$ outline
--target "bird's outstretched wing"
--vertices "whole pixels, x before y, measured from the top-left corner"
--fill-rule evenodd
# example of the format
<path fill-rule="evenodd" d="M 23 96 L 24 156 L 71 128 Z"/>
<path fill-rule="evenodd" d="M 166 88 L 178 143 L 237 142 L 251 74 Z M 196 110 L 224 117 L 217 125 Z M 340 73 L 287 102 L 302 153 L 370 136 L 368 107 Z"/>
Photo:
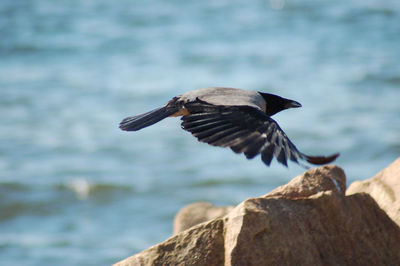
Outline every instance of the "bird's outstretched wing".
<path fill-rule="evenodd" d="M 227 147 L 231 148 L 236 153 L 244 153 L 247 158 L 251 159 L 260 154 L 263 162 L 269 166 L 274 156 L 281 164 L 287 166 L 288 159 L 299 164 L 299 158 L 314 164 L 324 164 L 334 161 L 339 154 L 326 157 L 322 156 L 309 156 L 300 152 L 287 136 L 277 123 L 262 111 L 249 106 L 217 106 L 209 104 L 198 99 L 197 101 L 184 104 L 190 114 L 182 117 L 182 128 L 192 133 L 199 141 L 207 143 L 214 146 Z"/>

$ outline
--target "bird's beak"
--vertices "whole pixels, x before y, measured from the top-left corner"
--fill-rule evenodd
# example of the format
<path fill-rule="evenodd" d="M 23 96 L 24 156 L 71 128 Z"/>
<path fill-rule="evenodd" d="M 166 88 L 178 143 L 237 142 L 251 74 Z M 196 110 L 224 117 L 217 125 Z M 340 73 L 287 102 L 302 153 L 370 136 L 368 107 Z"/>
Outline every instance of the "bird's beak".
<path fill-rule="evenodd" d="M 295 108 L 302 107 L 302 106 L 299 102 L 292 100 L 288 100 L 285 104 L 285 108 Z"/>

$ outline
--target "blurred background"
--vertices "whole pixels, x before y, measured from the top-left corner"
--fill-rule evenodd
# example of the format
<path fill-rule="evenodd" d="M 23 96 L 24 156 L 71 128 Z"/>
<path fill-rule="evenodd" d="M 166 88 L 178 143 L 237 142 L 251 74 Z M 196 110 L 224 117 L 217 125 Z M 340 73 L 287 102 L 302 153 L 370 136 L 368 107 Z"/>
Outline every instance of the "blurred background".
<path fill-rule="evenodd" d="M 302 102 L 303 108 L 287 110 L 274 117 L 301 151 L 315 155 L 341 152 L 336 163 L 345 170 L 349 183 L 371 177 L 400 156 L 400 0 L 356 0 L 351 1 L 293 0 L 222 0 L 208 1 L 114 0 L 1 0 L 0 5 L 0 260 L 3 265 L 109 265 L 164 240 L 171 235 L 173 216 L 184 205 L 198 201 L 208 201 L 217 205 L 235 205 L 249 197 L 261 196 L 305 171 L 294 163 L 287 170 L 275 161 L 268 169 L 258 157 L 250 161 L 228 150 L 200 143 L 187 132 L 181 130 L 179 119 L 167 119 L 152 127 L 133 133 L 121 132 L 117 126 L 124 117 L 148 111 L 162 105 L 174 96 L 193 89 L 212 86 L 227 86 L 273 93 Z"/>

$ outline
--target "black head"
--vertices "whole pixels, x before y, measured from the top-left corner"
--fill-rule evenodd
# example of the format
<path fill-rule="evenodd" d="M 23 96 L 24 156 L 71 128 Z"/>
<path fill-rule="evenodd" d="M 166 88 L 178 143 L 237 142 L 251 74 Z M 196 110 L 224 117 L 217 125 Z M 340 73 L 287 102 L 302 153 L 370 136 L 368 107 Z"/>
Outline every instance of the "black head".
<path fill-rule="evenodd" d="M 290 108 L 297 108 L 302 106 L 299 102 L 281 97 L 273 94 L 259 92 L 262 96 L 264 99 L 266 103 L 266 114 L 270 116 L 271 116 L 283 110 Z"/>

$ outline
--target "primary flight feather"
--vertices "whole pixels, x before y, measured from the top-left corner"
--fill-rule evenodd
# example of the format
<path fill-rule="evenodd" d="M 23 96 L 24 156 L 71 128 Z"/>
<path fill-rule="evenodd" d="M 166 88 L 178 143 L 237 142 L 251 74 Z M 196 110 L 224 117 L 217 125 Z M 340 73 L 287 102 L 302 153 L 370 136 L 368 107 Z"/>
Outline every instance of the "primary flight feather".
<path fill-rule="evenodd" d="M 125 118 L 120 124 L 121 129 L 127 131 L 136 131 L 156 123 L 167 117 L 181 116 L 182 128 L 190 132 L 200 141 L 215 146 L 231 148 L 236 153 L 244 153 L 247 158 L 251 159 L 260 154 L 263 162 L 269 166 L 274 157 L 282 164 L 286 166 L 288 159 L 299 164 L 299 160 L 305 160 L 310 163 L 318 165 L 330 163 L 337 158 L 339 154 L 327 156 L 310 156 L 300 152 L 279 126 L 277 122 L 270 117 L 284 109 L 301 107 L 301 103 L 272 94 L 232 88 L 211 87 L 188 92 L 173 98 L 164 106 L 146 113 Z"/>

